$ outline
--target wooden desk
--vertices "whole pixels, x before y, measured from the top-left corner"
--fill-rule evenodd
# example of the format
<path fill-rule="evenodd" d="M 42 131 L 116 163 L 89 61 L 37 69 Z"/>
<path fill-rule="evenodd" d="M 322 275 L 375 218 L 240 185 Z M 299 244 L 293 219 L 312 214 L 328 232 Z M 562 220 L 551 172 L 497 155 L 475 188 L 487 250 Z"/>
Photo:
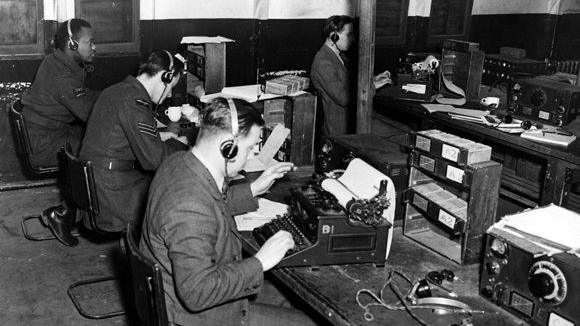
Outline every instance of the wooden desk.
<path fill-rule="evenodd" d="M 524 208 L 553 203 L 563 206 L 575 211 L 580 211 L 580 194 L 573 190 L 579 181 L 580 163 L 580 140 L 577 140 L 566 149 L 549 146 L 522 138 L 517 135 L 505 133 L 493 128 L 484 125 L 451 119 L 447 114 L 441 113 L 429 114 L 418 102 L 398 101 L 379 95 L 375 99 L 375 110 L 378 115 L 388 118 L 403 114 L 414 119 L 416 123 L 415 129 L 423 129 L 436 128 L 475 141 L 489 145 L 493 148 L 492 159 L 503 164 L 500 195 L 518 203 Z M 580 137 L 580 121 L 576 121 L 565 127 Z"/>
<path fill-rule="evenodd" d="M 306 267 L 272 269 L 271 273 L 275 278 L 289 288 L 334 325 L 418 325 L 406 311 L 393 311 L 380 307 L 372 307 L 370 311 L 374 316 L 374 320 L 368 323 L 364 318 L 363 311 L 356 302 L 356 292 L 365 287 L 377 294 L 386 280 L 390 270 L 394 269 L 404 273 L 413 280 L 423 279 L 428 271 L 450 269 L 460 279 L 452 283 L 444 282 L 445 286 L 459 294 L 459 299 L 473 308 L 486 311 L 482 314 L 472 315 L 473 325 L 528 325 L 520 320 L 484 299 L 478 295 L 479 265 L 461 266 L 439 255 L 403 236 L 400 228 L 395 228 L 390 254 L 386 266 L 378 268 L 370 264 L 323 266 L 317 269 Z M 452 314 L 440 315 L 425 309 L 415 309 L 414 312 L 432 325 L 449 325 L 459 323 L 467 314 Z M 268 197 L 274 201 L 288 196 L 287 188 L 301 184 L 307 179 L 285 178 L 282 182 L 276 183 Z M 250 232 L 243 232 L 244 249 L 253 254 L 257 249 L 257 245 Z M 398 302 L 395 295 L 388 287 L 383 292 L 384 302 L 391 303 Z M 409 285 L 399 278 L 394 278 L 402 293 L 408 292 Z M 373 301 L 370 296 L 362 295 L 361 302 L 365 304 Z M 436 289 L 432 291 L 435 296 L 445 296 L 445 292 Z"/>

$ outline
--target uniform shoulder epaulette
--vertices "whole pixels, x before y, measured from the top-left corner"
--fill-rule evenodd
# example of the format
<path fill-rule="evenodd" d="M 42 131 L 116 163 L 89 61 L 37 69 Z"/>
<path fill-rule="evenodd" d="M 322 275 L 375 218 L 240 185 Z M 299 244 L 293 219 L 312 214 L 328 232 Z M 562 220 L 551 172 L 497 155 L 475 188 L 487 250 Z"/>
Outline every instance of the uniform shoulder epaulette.
<path fill-rule="evenodd" d="M 151 107 L 152 102 L 151 101 L 137 98 L 135 100 L 136 104 L 144 106 L 148 108 L 152 108 Z"/>

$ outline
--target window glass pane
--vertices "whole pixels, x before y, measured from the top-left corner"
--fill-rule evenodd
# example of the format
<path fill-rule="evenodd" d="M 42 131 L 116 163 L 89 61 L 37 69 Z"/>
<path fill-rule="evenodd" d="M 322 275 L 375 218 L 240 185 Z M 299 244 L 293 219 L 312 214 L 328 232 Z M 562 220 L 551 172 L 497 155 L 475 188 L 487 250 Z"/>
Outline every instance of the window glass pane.
<path fill-rule="evenodd" d="M 75 9 L 77 13 L 77 17 L 87 20 L 92 26 L 96 43 L 126 43 L 133 42 L 133 0 L 75 0 Z"/>
<path fill-rule="evenodd" d="M 401 14 L 403 5 L 403 1 L 400 0 L 396 1 L 381 1 L 377 1 L 376 6 L 376 27 L 375 34 L 380 37 L 385 36 L 399 36 L 401 32 Z"/>
<path fill-rule="evenodd" d="M 37 30 L 38 12 L 36 0 L 0 0 L 0 45 L 28 45 L 37 43 L 38 32 Z"/>
<path fill-rule="evenodd" d="M 464 29 L 466 14 L 466 7 L 470 2 L 467 0 L 432 0 L 429 28 L 429 35 L 455 35 L 464 33 Z"/>

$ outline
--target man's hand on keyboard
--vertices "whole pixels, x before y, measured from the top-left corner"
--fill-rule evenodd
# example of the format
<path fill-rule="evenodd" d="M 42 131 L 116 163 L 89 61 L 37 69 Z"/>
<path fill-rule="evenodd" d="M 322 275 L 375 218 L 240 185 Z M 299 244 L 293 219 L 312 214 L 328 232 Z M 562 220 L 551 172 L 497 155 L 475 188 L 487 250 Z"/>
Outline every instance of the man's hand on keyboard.
<path fill-rule="evenodd" d="M 280 230 L 267 240 L 262 246 L 255 256 L 261 263 L 264 271 L 268 271 L 280 262 L 284 257 L 287 251 L 293 248 L 295 244 L 291 234 L 288 231 Z"/>
<path fill-rule="evenodd" d="M 277 164 L 270 167 L 263 172 L 261 176 L 256 179 L 251 185 L 251 189 L 253 196 L 258 196 L 263 194 L 267 192 L 276 180 L 284 176 L 288 172 L 295 169 L 294 164 L 290 162 L 282 162 Z"/>

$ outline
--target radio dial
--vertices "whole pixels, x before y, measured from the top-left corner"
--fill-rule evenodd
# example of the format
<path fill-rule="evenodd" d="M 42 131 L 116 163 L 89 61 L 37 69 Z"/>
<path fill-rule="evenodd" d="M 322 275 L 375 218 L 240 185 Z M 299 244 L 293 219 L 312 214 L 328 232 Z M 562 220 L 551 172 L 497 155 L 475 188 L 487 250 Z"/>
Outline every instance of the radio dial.
<path fill-rule="evenodd" d="M 500 270 L 500 266 L 498 262 L 494 261 L 492 262 L 490 262 L 486 263 L 486 268 L 489 275 L 495 275 L 499 274 Z"/>
<path fill-rule="evenodd" d="M 535 88 L 532 93 L 530 100 L 533 105 L 537 107 L 540 107 L 546 104 L 547 98 L 547 96 L 544 90 L 540 88 Z"/>
<path fill-rule="evenodd" d="M 528 279 L 528 285 L 531 293 L 545 302 L 550 304 L 557 305 L 564 301 L 567 293 L 567 282 L 561 270 L 553 263 L 549 261 L 541 261 L 536 262 L 530 267 Z"/>
<path fill-rule="evenodd" d="M 563 105 L 559 105 L 557 108 L 557 112 L 561 113 L 565 113 L 566 109 Z"/>

